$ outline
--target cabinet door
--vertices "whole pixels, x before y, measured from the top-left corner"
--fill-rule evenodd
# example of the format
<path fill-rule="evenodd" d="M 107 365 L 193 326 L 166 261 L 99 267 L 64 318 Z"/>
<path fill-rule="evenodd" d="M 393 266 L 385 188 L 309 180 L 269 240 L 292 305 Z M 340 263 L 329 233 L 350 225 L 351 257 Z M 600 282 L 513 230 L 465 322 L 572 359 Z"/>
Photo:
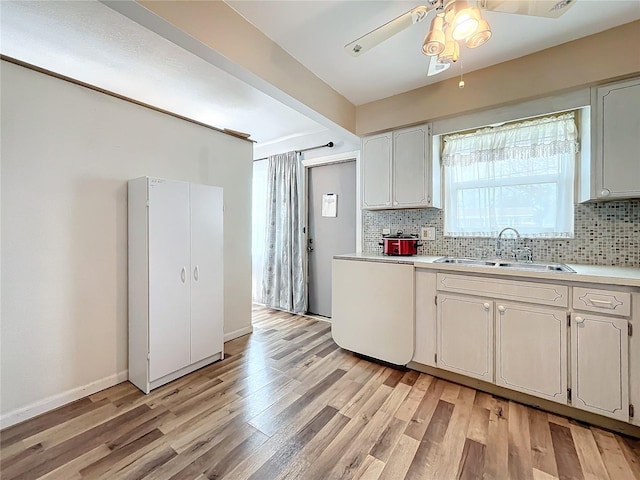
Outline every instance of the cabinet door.
<path fill-rule="evenodd" d="M 596 104 L 595 108 L 596 122 L 595 142 L 596 182 L 596 198 L 617 198 L 640 197 L 640 164 L 638 157 L 640 146 L 640 78 L 633 80 L 600 87 L 596 89 Z"/>
<path fill-rule="evenodd" d="M 567 329 L 566 322 L 567 316 L 566 311 L 497 302 L 496 321 L 496 384 L 508 388 L 562 403 L 567 402 Z"/>
<path fill-rule="evenodd" d="M 474 377 L 489 382 L 493 382 L 493 303 L 487 300 L 446 295 L 437 295 L 437 319 L 438 323 L 437 360 L 438 367 L 464 375 Z"/>
<path fill-rule="evenodd" d="M 189 324 L 190 280 L 189 183 L 149 179 L 149 356 L 149 381 L 153 381 L 178 370 L 190 364 L 190 328 Z"/>
<path fill-rule="evenodd" d="M 434 300 L 436 296 L 436 273 L 430 270 L 417 268 L 415 270 L 415 347 L 413 361 L 426 365 L 432 366 L 436 366 L 435 356 L 436 352 L 436 320 L 437 316 L 436 307 Z"/>
<path fill-rule="evenodd" d="M 223 346 L 223 196 L 222 188 L 192 184 L 190 188 L 191 252 L 191 266 L 190 270 L 191 284 L 191 364 L 223 351 Z"/>
<path fill-rule="evenodd" d="M 573 313 L 571 325 L 572 403 L 575 407 L 624 421 L 629 421 L 628 361 L 628 320 L 589 314 Z"/>
<path fill-rule="evenodd" d="M 429 154 L 429 130 L 427 125 L 399 130 L 393 133 L 393 206 L 398 208 L 415 207 L 425 207 L 430 206 L 430 196 L 428 179 L 430 175 L 428 158 Z"/>
<path fill-rule="evenodd" d="M 391 190 L 392 184 L 392 133 L 385 133 L 378 135 L 364 138 L 362 142 L 362 181 L 363 209 L 390 208 L 392 204 Z"/>

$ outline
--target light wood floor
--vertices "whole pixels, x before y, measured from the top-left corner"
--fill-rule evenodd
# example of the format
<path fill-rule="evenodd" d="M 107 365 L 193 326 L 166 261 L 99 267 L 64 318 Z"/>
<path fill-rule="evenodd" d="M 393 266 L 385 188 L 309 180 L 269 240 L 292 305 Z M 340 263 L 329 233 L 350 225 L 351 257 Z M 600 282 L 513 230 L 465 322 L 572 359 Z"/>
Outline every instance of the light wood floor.
<path fill-rule="evenodd" d="M 331 339 L 329 323 L 257 307 L 253 309 L 255 333 L 227 343 L 225 359 L 145 395 L 128 383 L 123 383 L 1 432 L 1 479 L 139 479 L 353 479 L 570 479 L 640 479 L 640 441 L 616 435 L 413 371 L 401 371 L 372 363 L 338 348 Z"/>

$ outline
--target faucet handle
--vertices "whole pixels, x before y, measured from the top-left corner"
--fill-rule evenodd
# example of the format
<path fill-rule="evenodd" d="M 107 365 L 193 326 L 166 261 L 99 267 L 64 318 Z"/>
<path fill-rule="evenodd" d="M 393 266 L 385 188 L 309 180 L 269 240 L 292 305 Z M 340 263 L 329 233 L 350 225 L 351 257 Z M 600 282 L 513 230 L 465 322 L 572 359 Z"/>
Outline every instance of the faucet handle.
<path fill-rule="evenodd" d="M 533 260 L 533 253 L 531 248 L 527 246 L 526 246 L 519 250 L 519 260 L 521 261 L 528 262 L 532 262 Z"/>

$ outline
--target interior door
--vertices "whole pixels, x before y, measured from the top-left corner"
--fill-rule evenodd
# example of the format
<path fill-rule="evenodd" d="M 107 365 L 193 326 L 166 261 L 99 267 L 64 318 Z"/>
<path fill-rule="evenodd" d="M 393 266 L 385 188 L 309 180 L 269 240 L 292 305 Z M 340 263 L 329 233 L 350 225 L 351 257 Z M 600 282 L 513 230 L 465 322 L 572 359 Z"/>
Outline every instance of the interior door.
<path fill-rule="evenodd" d="M 223 191 L 220 187 L 192 184 L 190 188 L 191 244 L 191 364 L 221 352 L 223 348 L 223 226 Z"/>
<path fill-rule="evenodd" d="M 150 356 L 149 369 L 149 381 L 156 380 L 190 364 L 190 328 L 189 324 L 190 282 L 189 183 L 151 179 L 149 185 L 149 349 Z"/>
<path fill-rule="evenodd" d="M 331 269 L 333 255 L 354 252 L 356 245 L 356 161 L 352 160 L 347 162 L 311 167 L 307 169 L 308 193 L 307 203 L 308 207 L 308 312 L 331 318 Z M 331 193 L 337 200 L 335 216 L 323 216 L 322 208 L 323 196 Z"/>

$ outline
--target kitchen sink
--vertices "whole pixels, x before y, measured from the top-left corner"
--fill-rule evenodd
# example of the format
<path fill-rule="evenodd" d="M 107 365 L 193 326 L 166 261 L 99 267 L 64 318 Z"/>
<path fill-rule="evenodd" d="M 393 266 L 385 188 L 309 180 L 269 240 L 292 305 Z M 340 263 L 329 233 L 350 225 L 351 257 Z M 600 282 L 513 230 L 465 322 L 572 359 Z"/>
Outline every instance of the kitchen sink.
<path fill-rule="evenodd" d="M 576 272 L 565 264 L 551 263 L 510 262 L 498 259 L 494 260 L 487 260 L 467 258 L 444 257 L 434 260 L 434 263 L 454 264 L 476 266 L 485 266 L 497 268 L 512 269 L 545 272 L 575 273 Z"/>

